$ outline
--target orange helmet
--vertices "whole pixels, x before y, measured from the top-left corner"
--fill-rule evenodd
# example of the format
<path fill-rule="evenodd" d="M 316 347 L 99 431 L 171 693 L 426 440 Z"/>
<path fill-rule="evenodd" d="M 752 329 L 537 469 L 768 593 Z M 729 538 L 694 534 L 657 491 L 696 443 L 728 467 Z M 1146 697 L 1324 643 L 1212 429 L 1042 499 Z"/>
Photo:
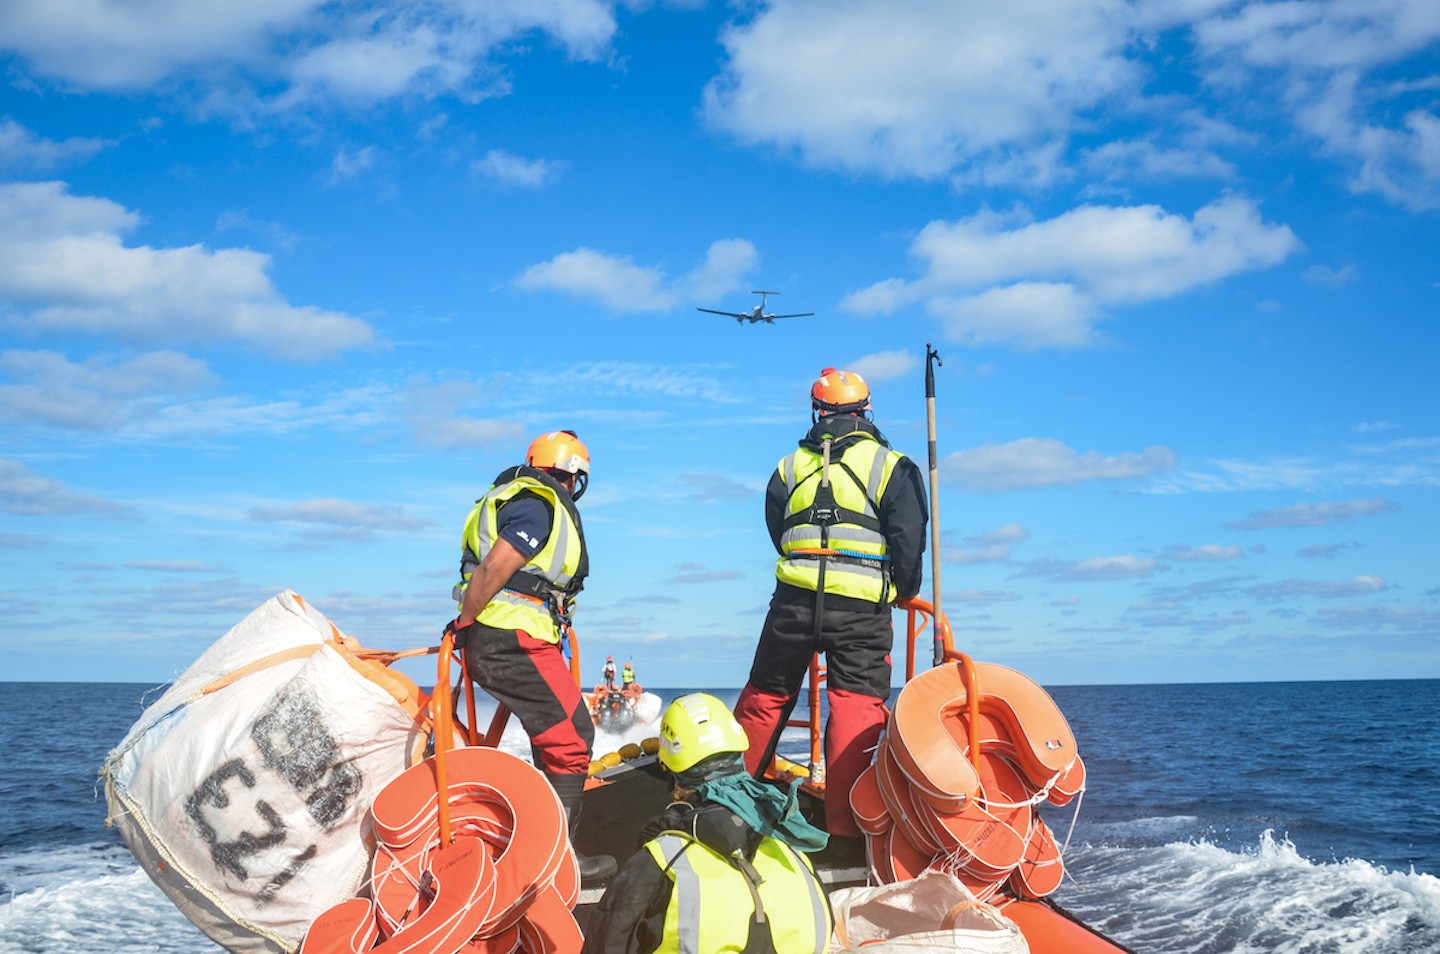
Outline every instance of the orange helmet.
<path fill-rule="evenodd" d="M 527 452 L 526 464 L 537 469 L 556 471 L 576 477 L 576 489 L 572 497 L 578 500 L 587 486 L 590 467 L 590 456 L 587 448 L 571 430 L 560 430 L 541 435 L 532 442 Z"/>
<path fill-rule="evenodd" d="M 813 409 L 824 414 L 849 413 L 859 413 L 871 410 L 870 391 L 862 376 L 855 372 L 826 368 L 812 386 L 811 392 Z"/>

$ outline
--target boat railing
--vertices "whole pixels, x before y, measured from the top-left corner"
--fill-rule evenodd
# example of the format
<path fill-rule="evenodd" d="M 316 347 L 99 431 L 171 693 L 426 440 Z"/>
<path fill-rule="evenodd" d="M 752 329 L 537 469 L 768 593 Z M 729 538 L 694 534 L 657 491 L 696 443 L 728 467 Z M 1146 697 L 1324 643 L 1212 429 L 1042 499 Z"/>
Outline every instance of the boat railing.
<path fill-rule="evenodd" d="M 916 647 L 920 634 L 929 630 L 931 643 L 938 642 L 942 649 L 942 665 L 952 663 L 959 665 L 965 680 L 968 711 L 968 752 L 972 763 L 978 765 L 979 755 L 979 696 L 974 663 L 967 654 L 955 649 L 952 630 L 947 617 L 940 612 L 937 625 L 936 614 L 932 603 L 917 596 L 898 602 L 895 608 L 906 611 L 906 683 L 916 675 Z M 789 719 L 784 726 L 788 728 L 806 728 L 809 734 L 809 775 L 802 786 L 817 794 L 824 794 L 823 753 L 823 724 L 820 701 L 821 686 L 826 680 L 826 669 L 817 653 L 811 659 L 808 674 L 808 712 L 805 717 Z"/>
<path fill-rule="evenodd" d="M 917 596 L 898 602 L 895 607 L 906 612 L 906 682 L 916 675 L 916 649 L 919 636 L 929 630 L 931 642 L 942 646 L 941 665 L 952 663 L 959 665 L 965 679 L 968 711 L 968 751 L 972 762 L 979 765 L 979 695 L 974 664 L 968 655 L 954 648 L 952 627 L 942 611 L 937 619 L 933 604 Z M 477 707 L 473 680 L 465 677 L 459 680 L 465 700 L 467 719 L 462 725 L 452 716 L 455 710 L 449 682 L 451 656 L 456 655 L 464 672 L 463 654 L 456 651 L 452 636 L 446 634 L 440 647 L 435 692 L 432 701 L 435 724 L 437 767 L 443 774 L 442 736 L 449 743 L 458 734 L 470 745 L 498 746 L 511 714 L 506 706 L 498 704 L 486 732 L 481 737 L 477 730 Z M 813 793 L 824 796 L 823 721 L 821 714 L 821 688 L 828 675 L 818 653 L 811 658 L 807 678 L 808 713 L 805 717 L 785 721 L 784 727 L 807 729 L 809 745 L 809 770 L 802 784 Z M 579 640 L 573 626 L 566 626 L 565 636 L 571 674 L 578 688 L 583 688 Z M 442 824 L 442 832 L 448 831 L 448 824 Z"/>

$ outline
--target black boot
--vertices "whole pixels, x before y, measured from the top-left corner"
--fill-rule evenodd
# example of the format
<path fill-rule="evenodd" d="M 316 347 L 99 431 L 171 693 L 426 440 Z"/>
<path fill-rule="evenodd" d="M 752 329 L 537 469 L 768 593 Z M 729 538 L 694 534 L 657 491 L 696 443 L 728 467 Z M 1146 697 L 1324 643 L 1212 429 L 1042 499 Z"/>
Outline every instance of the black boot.
<path fill-rule="evenodd" d="M 575 837 L 582 808 L 582 798 L 585 780 L 585 776 L 545 772 L 546 777 L 555 790 L 566 813 L 570 840 L 573 850 L 575 845 Z M 580 873 L 582 887 L 591 887 L 606 883 L 615 875 L 617 868 L 616 860 L 608 855 L 587 856 L 576 850 L 574 852 Z"/>

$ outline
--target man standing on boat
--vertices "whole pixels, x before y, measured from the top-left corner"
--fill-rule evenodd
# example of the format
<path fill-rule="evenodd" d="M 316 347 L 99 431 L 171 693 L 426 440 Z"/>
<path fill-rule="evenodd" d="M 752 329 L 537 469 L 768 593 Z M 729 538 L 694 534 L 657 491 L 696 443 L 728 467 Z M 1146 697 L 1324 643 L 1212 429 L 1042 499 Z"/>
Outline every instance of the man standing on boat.
<path fill-rule="evenodd" d="M 460 576 L 454 595 L 460 604 L 458 616 L 447 627 L 463 647 L 468 675 L 518 718 L 530 738 L 536 767 L 543 771 L 565 808 L 573 841 L 593 747 L 594 723 L 561 649 L 573 605 L 589 570 L 581 519 L 575 504 L 587 487 L 591 456 L 573 431 L 555 431 L 536 438 L 529 447 L 525 464 L 502 471 L 468 516 L 463 532 Z M 589 857 L 577 854 L 583 883 L 602 882 L 616 872 L 615 860 L 608 856 Z"/>
<path fill-rule="evenodd" d="M 613 656 L 608 656 L 603 671 L 604 682 L 607 689 L 615 689 L 615 684 L 616 668 L 613 660 Z"/>
<path fill-rule="evenodd" d="M 825 653 L 828 712 L 824 745 L 827 827 L 841 851 L 859 852 L 861 834 L 849 806 L 849 792 L 870 760 L 885 723 L 885 705 L 891 691 L 892 603 L 917 595 L 921 584 L 928 512 L 922 475 L 912 460 L 893 450 L 873 422 L 869 387 L 860 375 L 827 367 L 812 386 L 812 427 L 795 452 L 782 459 L 768 484 L 765 503 L 766 523 L 778 554 L 777 583 L 746 684 L 734 712 L 752 743 L 744 758 L 749 772 L 762 777 L 773 759 L 780 734 L 789 719 L 813 654 Z"/>
<path fill-rule="evenodd" d="M 661 719 L 658 761 L 673 777 L 672 805 L 641 828 L 641 845 L 607 889 L 585 931 L 584 954 L 646 954 L 685 951 L 743 951 L 752 954 L 824 954 L 834 927 L 827 895 L 805 854 L 824 848 L 827 837 L 802 817 L 794 796 L 757 781 L 746 772 L 742 756 L 749 744 L 742 729 L 721 701 L 703 692 L 676 698 Z"/>

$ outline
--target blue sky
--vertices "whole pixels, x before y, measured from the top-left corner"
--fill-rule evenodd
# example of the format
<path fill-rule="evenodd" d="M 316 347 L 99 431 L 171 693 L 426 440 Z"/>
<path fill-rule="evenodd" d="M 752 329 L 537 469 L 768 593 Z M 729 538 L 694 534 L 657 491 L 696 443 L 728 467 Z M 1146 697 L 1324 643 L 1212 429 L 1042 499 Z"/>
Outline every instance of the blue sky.
<path fill-rule="evenodd" d="M 448 617 L 461 525 L 470 504 L 539 431 L 575 427 L 593 451 L 593 480 L 582 505 L 595 566 L 576 621 L 589 671 L 613 653 L 655 686 L 741 686 L 774 578 L 760 495 L 770 472 L 808 426 L 807 385 L 824 366 L 853 367 L 872 381 L 878 422 L 895 446 L 925 465 L 924 347 L 937 347 L 943 602 L 963 649 L 1051 684 L 1440 676 L 1440 385 L 1440 7 L 1432 1 L 876 3 L 806 0 L 735 4 L 519 0 L 360 3 L 10 0 L 0 10 L 0 643 L 7 678 L 165 681 L 275 591 L 292 587 L 368 645 L 394 649 L 431 644 Z M 749 327 L 695 308 L 748 309 L 758 288 L 781 290 L 770 306 L 817 316 Z"/>

